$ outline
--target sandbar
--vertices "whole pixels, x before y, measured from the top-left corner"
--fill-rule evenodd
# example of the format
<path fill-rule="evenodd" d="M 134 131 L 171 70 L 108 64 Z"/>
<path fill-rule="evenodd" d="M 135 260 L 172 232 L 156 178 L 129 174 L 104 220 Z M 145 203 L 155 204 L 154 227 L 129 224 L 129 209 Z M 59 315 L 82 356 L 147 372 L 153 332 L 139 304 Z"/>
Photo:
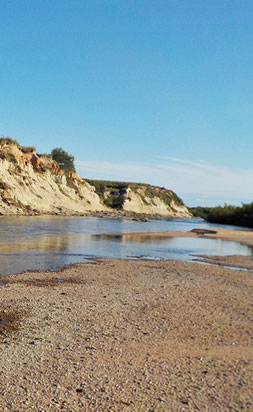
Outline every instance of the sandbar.
<path fill-rule="evenodd" d="M 253 247 L 253 230 L 246 231 L 238 230 L 231 230 L 214 228 L 210 231 L 209 229 L 201 229 L 206 230 L 207 234 L 199 234 L 193 231 L 200 229 L 192 229 L 194 230 L 185 232 L 181 231 L 170 232 L 166 231 L 162 232 L 140 232 L 122 233 L 106 234 L 102 236 L 120 236 L 123 238 L 129 239 L 133 238 L 140 239 L 143 237 L 148 237 L 152 238 L 159 237 L 165 237 L 170 238 L 177 237 L 196 238 L 200 238 L 217 239 L 231 241 L 239 242 L 243 244 L 248 245 Z M 212 231 L 217 233 L 207 233 Z"/>

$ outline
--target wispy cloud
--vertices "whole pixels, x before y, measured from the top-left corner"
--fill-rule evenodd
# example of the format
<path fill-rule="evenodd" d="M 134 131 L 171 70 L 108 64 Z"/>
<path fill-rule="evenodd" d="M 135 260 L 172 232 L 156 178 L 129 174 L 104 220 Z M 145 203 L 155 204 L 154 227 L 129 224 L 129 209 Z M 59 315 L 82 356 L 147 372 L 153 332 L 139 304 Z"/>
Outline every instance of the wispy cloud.
<path fill-rule="evenodd" d="M 200 167 L 204 165 L 209 165 L 209 163 L 201 160 L 197 162 L 195 161 L 188 160 L 175 157 L 167 156 L 156 156 L 157 159 L 164 162 L 164 161 L 169 162 L 177 163 L 181 164 L 194 166 L 196 167 Z"/>
<path fill-rule="evenodd" d="M 192 204 L 214 204 L 227 202 L 234 203 L 249 201 L 253 200 L 253 170 L 248 170 L 240 168 L 230 168 L 217 165 L 202 161 L 195 161 L 171 157 L 160 157 L 156 157 L 156 163 L 120 163 L 96 160 L 94 161 L 81 161 L 77 162 L 77 167 L 80 173 L 87 177 L 101 179 L 144 182 L 164 186 L 175 191 L 178 194 L 186 201 Z"/>

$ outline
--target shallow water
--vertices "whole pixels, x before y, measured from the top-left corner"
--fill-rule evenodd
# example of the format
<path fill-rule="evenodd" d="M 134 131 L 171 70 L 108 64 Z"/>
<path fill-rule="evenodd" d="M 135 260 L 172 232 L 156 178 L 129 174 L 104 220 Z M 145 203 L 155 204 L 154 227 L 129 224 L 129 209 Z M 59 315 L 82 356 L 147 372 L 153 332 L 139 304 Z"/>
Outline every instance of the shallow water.
<path fill-rule="evenodd" d="M 154 237 L 148 238 L 144 236 L 133 239 L 128 239 L 118 236 L 108 238 L 96 235 L 115 233 L 173 231 L 188 231 L 194 228 L 212 228 L 216 227 L 239 230 L 248 230 L 243 228 L 206 223 L 199 219 L 175 219 L 171 221 L 163 220 L 151 220 L 147 222 L 135 222 L 128 219 L 105 219 L 90 217 L 69 217 L 39 216 L 37 217 L 0 217 L 0 275 L 15 273 L 27 270 L 38 270 L 55 269 L 73 263 L 86 261 L 90 257 L 136 258 L 169 259 L 176 259 L 188 261 L 192 261 L 195 255 L 203 254 L 210 255 L 231 255 L 236 254 L 253 256 L 253 249 L 240 243 L 209 239 L 187 238 L 164 238 Z"/>

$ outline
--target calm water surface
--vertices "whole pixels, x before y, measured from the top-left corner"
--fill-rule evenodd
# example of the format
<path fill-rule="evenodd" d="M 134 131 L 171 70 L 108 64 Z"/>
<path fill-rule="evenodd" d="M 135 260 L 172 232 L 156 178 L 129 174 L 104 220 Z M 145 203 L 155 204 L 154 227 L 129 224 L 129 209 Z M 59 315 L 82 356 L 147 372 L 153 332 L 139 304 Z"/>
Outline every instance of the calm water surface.
<path fill-rule="evenodd" d="M 198 219 L 175 219 L 171 221 L 161 220 L 151 220 L 147 222 L 135 222 L 128 219 L 105 219 L 89 217 L 63 217 L 41 216 L 37 217 L 0 217 L 0 275 L 15 273 L 27 270 L 35 270 L 56 269 L 68 264 L 87 261 L 89 257 L 133 258 L 137 257 L 157 259 L 176 259 L 191 261 L 197 254 L 220 255 L 227 255 L 236 254 L 253 256 L 253 248 L 233 242 L 209 239 L 179 238 L 149 238 L 142 236 L 135 239 L 127 239 L 120 237 L 105 238 L 93 235 L 116 233 L 172 231 L 188 231 L 194 228 L 210 228 L 217 227 L 231 229 L 248 230 L 240 227 L 211 224 Z"/>

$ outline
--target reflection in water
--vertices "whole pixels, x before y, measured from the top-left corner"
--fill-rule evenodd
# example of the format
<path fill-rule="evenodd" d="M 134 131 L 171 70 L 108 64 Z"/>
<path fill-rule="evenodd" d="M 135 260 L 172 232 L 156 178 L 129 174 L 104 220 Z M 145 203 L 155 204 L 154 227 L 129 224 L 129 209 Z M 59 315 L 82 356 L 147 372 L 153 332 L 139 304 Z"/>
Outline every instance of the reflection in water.
<path fill-rule="evenodd" d="M 155 235 L 154 236 L 150 235 L 136 234 L 132 235 L 124 234 L 108 234 L 102 234 L 100 235 L 94 235 L 94 239 L 95 238 L 102 240 L 107 240 L 133 243 L 156 243 L 160 241 L 168 242 L 171 238 L 170 237 Z"/>
<path fill-rule="evenodd" d="M 32 239 L 28 239 L 22 242 L 13 242 L 9 241 L 9 242 L 0 241 L 0 249 L 1 253 L 7 254 L 12 253 L 14 249 L 16 253 L 26 252 L 35 250 L 39 252 L 49 252 L 52 250 L 67 251 L 72 237 L 64 236 L 43 235 L 40 237 L 38 237 L 33 240 Z"/>
<path fill-rule="evenodd" d="M 54 269 L 71 263 L 82 262 L 90 256 L 124 258 L 138 256 L 155 259 L 173 259 L 192 260 L 192 255 L 200 254 L 213 255 L 226 255 L 230 254 L 252 255 L 252 248 L 235 242 L 228 242 L 212 239 L 184 238 L 168 238 L 161 236 L 136 235 L 132 237 L 122 235 L 121 232 L 138 232 L 145 231 L 149 232 L 168 231 L 188 231 L 195 227 L 211 227 L 215 226 L 197 219 L 186 219 L 171 221 L 134 222 L 126 219 L 105 219 L 81 217 L 57 217 L 47 216 L 45 217 L 0 217 L 0 274 L 15 273 L 27 270 L 44 269 Z M 112 236 L 102 235 L 102 233 L 119 233 L 119 235 Z"/>

